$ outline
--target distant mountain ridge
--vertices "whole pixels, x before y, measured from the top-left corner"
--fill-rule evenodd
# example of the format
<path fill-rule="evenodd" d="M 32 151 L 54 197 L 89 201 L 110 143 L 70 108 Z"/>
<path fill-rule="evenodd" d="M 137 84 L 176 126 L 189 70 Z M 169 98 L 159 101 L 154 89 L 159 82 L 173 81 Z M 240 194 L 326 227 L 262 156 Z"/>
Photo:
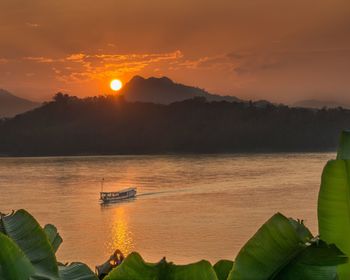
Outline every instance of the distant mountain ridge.
<path fill-rule="evenodd" d="M 172 80 L 166 77 L 156 78 L 157 77 L 144 78 L 140 76 L 134 76 L 123 88 L 120 93 L 124 95 L 125 99 L 132 102 L 136 101 L 163 104 L 167 104 L 197 97 L 204 97 L 208 101 L 217 101 L 240 102 L 244 101 L 234 96 L 223 96 L 210 93 L 202 89 L 173 82 Z"/>
<path fill-rule="evenodd" d="M 0 118 L 7 117 L 12 117 L 16 115 L 33 109 L 39 106 L 41 104 L 22 98 L 18 97 L 3 89 L 0 89 Z"/>

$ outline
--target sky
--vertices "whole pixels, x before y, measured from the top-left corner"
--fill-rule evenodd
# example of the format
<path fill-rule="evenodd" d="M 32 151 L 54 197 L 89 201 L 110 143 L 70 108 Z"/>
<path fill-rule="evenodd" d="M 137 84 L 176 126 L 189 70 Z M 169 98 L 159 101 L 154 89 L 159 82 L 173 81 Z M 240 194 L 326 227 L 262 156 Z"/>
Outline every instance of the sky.
<path fill-rule="evenodd" d="M 265 99 L 277 102 L 291 103 L 306 99 L 315 99 L 350 102 L 350 0 L 345 0 L 146 0 L 0 0 L 0 87 L 20 96 L 38 101 L 48 100 L 59 90 L 79 97 L 110 93 L 109 81 L 117 77 L 125 83 L 135 75 L 160 77 L 166 76 L 177 82 L 200 87 L 212 93 L 237 96 L 244 99 Z"/>

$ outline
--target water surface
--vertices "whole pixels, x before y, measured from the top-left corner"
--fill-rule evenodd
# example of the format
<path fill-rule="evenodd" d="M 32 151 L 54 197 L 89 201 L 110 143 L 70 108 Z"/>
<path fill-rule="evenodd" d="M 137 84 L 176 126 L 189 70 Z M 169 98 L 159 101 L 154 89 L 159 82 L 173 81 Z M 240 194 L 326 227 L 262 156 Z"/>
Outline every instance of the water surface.
<path fill-rule="evenodd" d="M 214 262 L 221 258 L 233 259 L 241 247 L 256 231 L 260 225 L 277 211 L 291 217 L 304 219 L 306 224 L 313 232 L 317 232 L 316 203 L 322 169 L 327 160 L 335 157 L 334 153 L 299 154 L 281 154 L 154 156 L 107 156 L 85 157 L 17 158 L 0 158 L 0 212 L 8 212 L 13 209 L 26 208 L 38 219 L 41 224 L 52 223 L 56 225 L 64 240 L 58 253 L 59 261 L 84 261 L 92 267 L 103 262 L 117 247 L 126 253 L 137 250 L 149 261 L 158 261 L 165 255 L 169 260 L 181 263 L 193 262 L 203 258 Z M 104 191 L 111 191 L 130 186 L 137 186 L 139 195 L 135 200 L 108 206 L 101 206 L 98 200 L 101 178 L 105 178 Z"/>

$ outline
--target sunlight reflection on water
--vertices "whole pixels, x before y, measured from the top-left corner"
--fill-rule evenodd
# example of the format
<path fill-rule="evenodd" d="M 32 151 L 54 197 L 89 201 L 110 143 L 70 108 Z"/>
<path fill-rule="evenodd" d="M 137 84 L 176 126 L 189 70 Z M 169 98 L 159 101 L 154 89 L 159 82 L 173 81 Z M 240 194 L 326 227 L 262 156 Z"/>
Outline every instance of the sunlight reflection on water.
<path fill-rule="evenodd" d="M 129 229 L 127 213 L 123 207 L 114 209 L 113 219 L 111 223 L 111 227 L 110 231 L 111 233 L 111 237 L 107 243 L 106 246 L 109 252 L 113 252 L 117 248 L 123 252 L 126 255 L 133 251 L 134 247 L 133 241 L 132 234 Z"/>

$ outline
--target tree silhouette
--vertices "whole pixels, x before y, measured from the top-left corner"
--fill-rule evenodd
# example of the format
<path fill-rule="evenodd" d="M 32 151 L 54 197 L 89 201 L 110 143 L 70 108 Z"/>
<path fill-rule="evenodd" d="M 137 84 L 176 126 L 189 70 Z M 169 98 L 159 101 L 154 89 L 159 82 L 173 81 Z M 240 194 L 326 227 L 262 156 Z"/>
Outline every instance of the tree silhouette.
<path fill-rule="evenodd" d="M 47 102 L 37 109 L 0 122 L 0 155 L 60 155 L 93 154 L 123 154 L 166 153 L 170 152 L 179 153 L 268 152 L 295 151 L 322 151 L 335 149 L 339 132 L 350 126 L 350 111 L 342 108 L 324 108 L 320 110 L 300 108 L 291 108 L 287 106 L 250 102 L 245 103 L 220 101 L 208 102 L 202 96 L 166 105 L 125 101 L 123 97 L 113 95 L 90 97 L 82 99 L 58 92 L 51 102 Z"/>

